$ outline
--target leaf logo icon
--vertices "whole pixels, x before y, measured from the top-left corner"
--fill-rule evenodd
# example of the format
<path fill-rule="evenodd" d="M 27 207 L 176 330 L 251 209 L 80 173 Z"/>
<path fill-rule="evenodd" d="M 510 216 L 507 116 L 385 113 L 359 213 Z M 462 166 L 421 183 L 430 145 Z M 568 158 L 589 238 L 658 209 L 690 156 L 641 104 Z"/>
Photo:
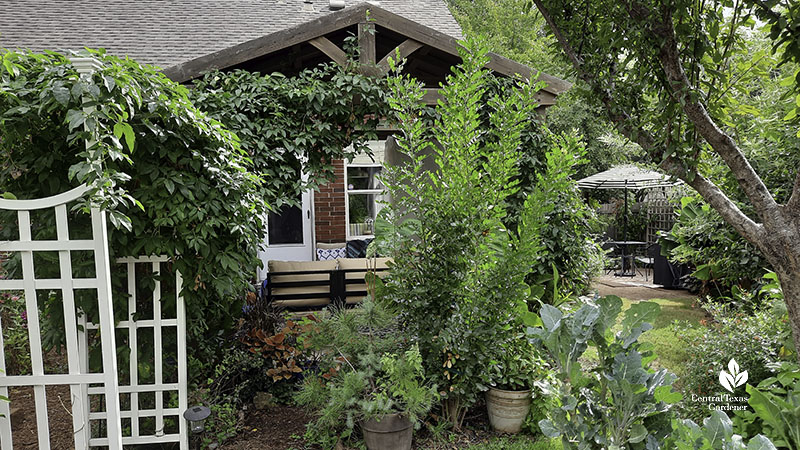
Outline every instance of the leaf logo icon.
<path fill-rule="evenodd" d="M 746 383 L 748 379 L 748 371 L 741 371 L 739 366 L 735 359 L 731 359 L 728 364 L 729 373 L 722 369 L 719 375 L 720 384 L 727 390 L 733 394 L 735 388 L 740 386 Z"/>

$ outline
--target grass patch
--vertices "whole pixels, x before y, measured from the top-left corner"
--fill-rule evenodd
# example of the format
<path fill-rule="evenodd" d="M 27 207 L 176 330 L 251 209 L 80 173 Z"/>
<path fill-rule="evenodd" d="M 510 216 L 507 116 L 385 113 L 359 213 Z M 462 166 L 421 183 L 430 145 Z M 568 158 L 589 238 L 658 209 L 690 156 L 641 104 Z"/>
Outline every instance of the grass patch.
<path fill-rule="evenodd" d="M 661 312 L 653 324 L 653 328 L 642 335 L 639 341 L 653 344 L 657 357 L 654 363 L 659 367 L 665 368 L 674 373 L 679 377 L 683 376 L 684 368 L 689 359 L 683 342 L 678 339 L 671 325 L 676 321 L 688 322 L 696 326 L 705 316 L 705 311 L 699 308 L 692 307 L 693 300 L 687 299 L 652 299 L 651 301 L 661 305 Z M 634 302 L 623 298 L 623 310 L 627 310 Z"/>
<path fill-rule="evenodd" d="M 466 448 L 469 450 L 562 450 L 563 448 L 558 439 L 550 439 L 542 437 L 536 440 L 530 436 L 521 435 L 512 437 L 498 437 L 493 439 L 488 443 L 473 445 Z"/>
<path fill-rule="evenodd" d="M 633 301 L 623 298 L 623 312 L 630 308 L 632 304 L 642 301 L 650 301 L 660 305 L 661 311 L 653 324 L 653 329 L 646 332 L 639 338 L 640 342 L 652 343 L 657 357 L 653 364 L 659 368 L 665 368 L 681 378 L 688 358 L 682 342 L 678 338 L 671 325 L 674 321 L 688 322 L 692 324 L 697 324 L 705 317 L 705 313 L 702 309 L 693 307 L 694 299 L 654 299 Z M 596 348 L 591 347 L 584 353 L 584 358 L 590 361 L 597 361 Z M 622 318 L 621 314 L 614 329 L 615 332 L 619 330 Z"/>

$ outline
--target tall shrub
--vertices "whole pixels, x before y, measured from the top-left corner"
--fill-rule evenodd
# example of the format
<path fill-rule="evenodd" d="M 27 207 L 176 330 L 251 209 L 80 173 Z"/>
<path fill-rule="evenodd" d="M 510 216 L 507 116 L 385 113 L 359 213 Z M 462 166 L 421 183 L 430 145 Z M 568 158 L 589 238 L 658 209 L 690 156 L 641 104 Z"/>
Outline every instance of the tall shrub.
<path fill-rule="evenodd" d="M 432 130 L 428 130 L 420 116 L 421 85 L 407 77 L 391 77 L 389 103 L 397 112 L 401 130 L 398 146 L 408 159 L 406 163 L 387 168 L 386 184 L 394 203 L 384 211 L 379 230 L 380 239 L 394 259 L 394 267 L 383 292 L 400 305 L 402 321 L 419 345 L 427 374 L 439 388 L 443 401 L 443 416 L 457 428 L 461 424 L 467 407 L 474 403 L 485 382 L 488 366 L 495 349 L 513 334 L 509 329 L 520 304 L 524 307 L 528 288 L 523 280 L 538 249 L 535 211 L 530 202 L 517 232 L 509 232 L 503 221 L 507 218 L 509 197 L 518 190 L 517 167 L 520 151 L 520 138 L 526 119 L 535 105 L 533 96 L 539 86 L 521 82 L 519 88 L 492 98 L 487 106 L 480 102 L 486 88 L 486 50 L 482 43 L 471 41 L 461 53 L 463 63 L 456 68 L 443 87 L 443 99 L 436 108 L 437 118 Z M 481 127 L 481 108 L 489 108 L 489 127 Z M 435 171 L 427 169 L 426 159 L 436 165 Z M 426 131 L 432 132 L 433 140 L 425 138 Z"/>
<path fill-rule="evenodd" d="M 523 163 L 523 182 L 521 191 L 517 196 L 528 200 L 518 204 L 511 212 L 516 215 L 524 215 L 529 203 L 547 206 L 539 220 L 548 226 L 542 226 L 538 235 L 543 250 L 536 255 L 531 274 L 527 278 L 529 283 L 548 287 L 542 292 L 542 301 L 554 302 L 553 294 L 556 287 L 565 293 L 580 294 L 588 288 L 592 278 L 600 270 L 602 263 L 602 252 L 593 233 L 598 223 L 597 213 L 586 204 L 575 180 L 578 169 L 587 162 L 585 144 L 574 134 L 552 134 L 545 129 L 540 129 L 549 147 L 543 157 L 543 167 L 536 171 L 526 171 Z M 523 146 L 523 162 L 529 157 L 528 148 Z"/>

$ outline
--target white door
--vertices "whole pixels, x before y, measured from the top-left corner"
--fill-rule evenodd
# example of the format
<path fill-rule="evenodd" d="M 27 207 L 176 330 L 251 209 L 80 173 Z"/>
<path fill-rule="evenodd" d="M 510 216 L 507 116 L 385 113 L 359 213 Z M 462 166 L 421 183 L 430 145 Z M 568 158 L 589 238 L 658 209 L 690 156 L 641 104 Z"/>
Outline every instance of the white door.
<path fill-rule="evenodd" d="M 301 194 L 301 206 L 295 206 L 285 205 L 277 211 L 269 213 L 267 222 L 268 228 L 268 233 L 265 239 L 266 250 L 258 252 L 263 264 L 258 276 L 260 280 L 266 279 L 267 261 L 271 260 L 294 261 L 313 261 L 313 249 L 312 236 L 313 226 L 311 205 L 312 201 L 311 190 Z"/>

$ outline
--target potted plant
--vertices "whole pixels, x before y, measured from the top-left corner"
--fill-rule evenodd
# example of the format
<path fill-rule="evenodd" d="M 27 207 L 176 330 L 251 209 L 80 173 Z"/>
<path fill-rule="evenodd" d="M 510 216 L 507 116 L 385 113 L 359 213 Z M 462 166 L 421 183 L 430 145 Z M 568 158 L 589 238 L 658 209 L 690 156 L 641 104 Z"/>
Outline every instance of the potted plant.
<path fill-rule="evenodd" d="M 492 427 L 495 431 L 510 433 L 519 433 L 530 409 L 532 394 L 531 387 L 539 372 L 546 368 L 546 364 L 523 335 L 521 334 L 500 347 L 497 359 L 492 361 L 489 372 L 489 382 L 490 386 L 486 393 L 486 401 L 489 420 Z"/>
<path fill-rule="evenodd" d="M 332 449 L 339 441 L 353 438 L 358 428 L 362 430 L 367 448 L 373 450 L 411 449 L 413 430 L 419 427 L 422 418 L 428 412 L 437 396 L 436 390 L 425 382 L 420 352 L 416 345 L 409 345 L 395 325 L 396 316 L 387 306 L 372 300 L 369 296 L 357 307 L 349 310 L 339 309 L 323 320 L 303 338 L 311 348 L 323 355 L 319 377 L 307 377 L 298 396 L 298 402 L 314 410 L 318 418 L 307 426 L 306 439 Z"/>

